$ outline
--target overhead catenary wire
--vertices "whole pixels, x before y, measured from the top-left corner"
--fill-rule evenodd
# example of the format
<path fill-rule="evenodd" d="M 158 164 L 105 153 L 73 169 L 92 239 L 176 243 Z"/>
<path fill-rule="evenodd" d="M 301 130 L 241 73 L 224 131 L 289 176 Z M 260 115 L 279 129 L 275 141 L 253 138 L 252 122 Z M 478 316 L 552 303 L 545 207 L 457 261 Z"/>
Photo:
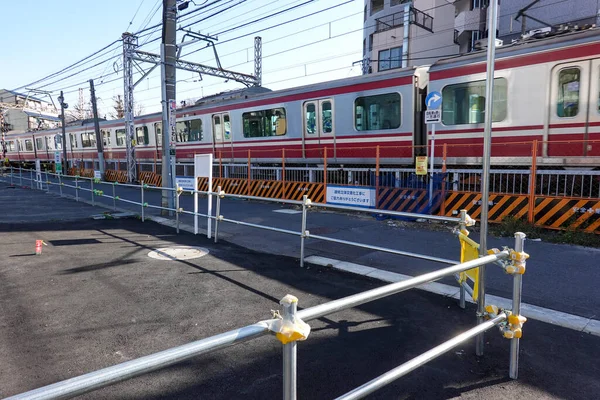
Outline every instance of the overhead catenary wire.
<path fill-rule="evenodd" d="M 224 44 L 245 37 L 249 36 L 291 23 L 301 20 L 305 18 L 319 14 L 353 2 L 355 0 L 347 0 L 347 1 L 331 6 L 321 10 L 316 11 L 312 13 L 304 15 L 300 17 L 270 26 L 266 28 L 261 29 L 232 38 L 221 42 L 215 43 L 215 46 Z M 205 48 L 201 48 L 190 52 L 181 57 L 184 57 L 197 52 Z"/>

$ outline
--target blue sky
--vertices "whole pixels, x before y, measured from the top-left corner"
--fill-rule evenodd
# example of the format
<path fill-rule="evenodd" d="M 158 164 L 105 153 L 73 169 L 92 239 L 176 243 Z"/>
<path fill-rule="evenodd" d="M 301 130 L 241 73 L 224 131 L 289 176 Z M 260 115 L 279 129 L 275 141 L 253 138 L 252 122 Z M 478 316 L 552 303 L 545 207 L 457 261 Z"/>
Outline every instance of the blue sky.
<path fill-rule="evenodd" d="M 3 57 L 0 66 L 0 88 L 13 89 L 58 71 L 118 39 L 125 30 L 136 32 L 150 20 L 148 27 L 160 22 L 162 11 L 162 0 L 108 0 L 98 1 L 64 0 L 60 1 L 22 0 L 18 2 L 2 2 L 3 14 L 10 17 L 3 20 Z M 360 74 L 359 66 L 352 67 L 352 62 L 362 59 L 362 15 L 363 1 L 355 0 L 331 10 L 257 34 L 263 37 L 263 85 L 272 89 L 279 89 Z M 86 71 L 42 88 L 53 91 L 54 99 L 63 88 L 67 103 L 76 104 L 81 86 L 86 100 L 89 95 L 88 79 L 95 78 L 101 116 L 111 111 L 113 96 L 123 93 L 123 85 L 120 73 L 113 72 L 121 66 L 121 44 L 112 47 L 100 58 L 53 79 L 30 86 L 37 88 L 109 58 L 114 58 Z M 213 34 L 292 6 L 302 4 L 307 0 L 247 0 L 238 5 L 241 0 L 224 0 L 212 10 L 191 15 L 188 23 L 224 8 L 229 8 L 219 15 L 190 27 L 194 31 Z M 192 99 L 226 90 L 241 88 L 240 84 L 206 76 L 199 82 L 197 74 L 185 71 L 177 71 L 177 101 Z M 217 46 L 223 67 L 251 74 L 253 70 L 253 35 Z M 345 2 L 345 0 L 318 0 L 291 11 L 246 27 L 219 35 L 220 42 L 327 8 Z M 134 97 L 147 113 L 160 110 L 160 74 L 158 69 L 136 87 Z M 216 66 L 211 49 L 202 49 L 206 45 L 201 43 L 184 47 L 183 54 L 200 49 L 184 59 Z M 159 40 L 140 47 L 145 51 L 159 53 Z M 160 36 L 160 28 L 152 35 L 140 38 L 139 43 Z M 191 4 L 182 14 L 197 8 Z M 203 0 L 196 0 L 196 4 L 202 4 Z M 182 36 L 179 32 L 178 43 Z"/>

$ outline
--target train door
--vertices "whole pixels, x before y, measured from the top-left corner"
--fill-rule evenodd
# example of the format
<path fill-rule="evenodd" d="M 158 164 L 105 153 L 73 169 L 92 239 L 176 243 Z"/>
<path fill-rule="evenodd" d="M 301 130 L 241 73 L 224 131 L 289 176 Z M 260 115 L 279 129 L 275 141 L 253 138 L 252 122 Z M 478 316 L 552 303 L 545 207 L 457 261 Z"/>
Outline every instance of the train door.
<path fill-rule="evenodd" d="M 324 145 L 331 142 L 333 138 L 333 156 L 335 157 L 336 148 L 335 133 L 334 127 L 335 127 L 333 99 L 327 98 L 328 99 L 311 100 L 304 103 L 303 108 L 304 122 L 303 145 L 303 157 L 306 157 L 306 148 L 307 140 L 314 139 L 320 145 Z M 312 140 L 307 143 L 315 143 Z"/>
<path fill-rule="evenodd" d="M 588 115 L 586 127 L 587 128 L 584 137 L 584 156 L 595 157 L 600 157 L 600 70 L 600 58 L 598 58 L 591 60 L 589 77 L 590 75 L 588 110 Z"/>
<path fill-rule="evenodd" d="M 215 153 L 215 158 L 220 157 L 221 154 L 226 155 L 228 150 L 230 151 L 233 159 L 233 144 L 231 130 L 231 125 L 229 113 L 222 113 L 218 114 L 213 114 L 212 118 L 213 138 L 214 146 L 216 154 Z"/>
<path fill-rule="evenodd" d="M 551 157 L 580 157 L 587 155 L 587 142 L 589 135 L 588 125 L 590 114 L 596 112 L 598 99 L 593 99 L 591 75 L 593 62 L 598 69 L 597 60 L 583 60 L 581 61 L 558 64 L 553 68 L 551 77 L 552 81 L 550 94 L 551 96 L 548 126 L 548 141 L 543 144 L 544 155 Z"/>

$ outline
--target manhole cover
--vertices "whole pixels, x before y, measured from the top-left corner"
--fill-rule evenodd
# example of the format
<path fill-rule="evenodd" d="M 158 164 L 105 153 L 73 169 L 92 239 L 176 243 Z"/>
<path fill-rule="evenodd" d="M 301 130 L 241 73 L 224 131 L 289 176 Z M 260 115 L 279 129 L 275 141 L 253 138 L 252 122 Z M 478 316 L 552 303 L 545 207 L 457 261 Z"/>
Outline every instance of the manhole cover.
<path fill-rule="evenodd" d="M 210 252 L 207 249 L 198 247 L 184 246 L 179 246 L 173 247 L 160 248 L 150 252 L 148 255 L 149 257 L 160 260 L 186 260 L 198 258 L 204 256 Z"/>

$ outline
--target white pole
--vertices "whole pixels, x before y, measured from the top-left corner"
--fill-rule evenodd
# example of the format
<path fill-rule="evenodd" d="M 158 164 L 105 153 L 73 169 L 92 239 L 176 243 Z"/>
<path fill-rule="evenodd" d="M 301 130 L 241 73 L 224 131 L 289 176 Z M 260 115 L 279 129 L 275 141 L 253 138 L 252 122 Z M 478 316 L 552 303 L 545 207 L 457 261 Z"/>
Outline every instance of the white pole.
<path fill-rule="evenodd" d="M 436 124 L 434 123 L 435 124 L 431 124 L 431 151 L 430 168 L 430 172 L 429 195 L 429 206 L 431 212 L 431 210 L 433 199 L 433 190 L 434 168 L 435 146 L 435 128 Z"/>
<path fill-rule="evenodd" d="M 198 180 L 194 173 L 194 234 L 198 235 L 198 191 L 197 193 L 198 187 Z"/>
<path fill-rule="evenodd" d="M 485 109 L 484 145 L 483 150 L 481 222 L 480 235 L 480 256 L 485 256 L 487 252 L 488 213 L 489 191 L 489 177 L 491 146 L 491 142 L 493 107 L 493 93 L 496 32 L 498 0 L 491 0 L 488 7 L 488 37 Z M 478 324 L 484 323 L 485 304 L 485 266 L 479 267 L 479 295 L 477 304 L 478 312 Z M 484 334 L 482 333 L 476 338 L 476 354 L 480 356 L 483 355 L 484 341 Z"/>
<path fill-rule="evenodd" d="M 207 199 L 208 203 L 207 232 L 207 238 L 211 239 L 212 221 L 211 217 L 212 213 L 212 201 L 213 195 L 209 194 Z M 213 189 L 213 157 L 210 153 L 209 162 L 209 166 L 208 189 L 208 193 L 212 193 Z"/>

